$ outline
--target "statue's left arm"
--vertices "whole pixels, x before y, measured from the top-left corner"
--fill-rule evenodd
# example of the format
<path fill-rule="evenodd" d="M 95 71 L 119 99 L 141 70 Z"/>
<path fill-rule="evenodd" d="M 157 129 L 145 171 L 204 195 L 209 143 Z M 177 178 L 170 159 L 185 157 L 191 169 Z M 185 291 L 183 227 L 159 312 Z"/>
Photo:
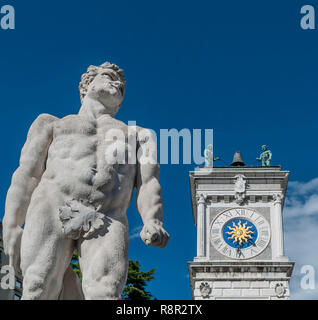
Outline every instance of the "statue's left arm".
<path fill-rule="evenodd" d="M 143 241 L 148 245 L 152 245 L 156 247 L 163 248 L 167 245 L 169 238 L 169 234 L 163 229 L 163 207 L 161 195 L 161 188 L 159 181 L 160 166 L 157 162 L 157 150 L 156 143 L 150 131 L 145 129 L 143 129 L 138 131 L 138 137 L 137 146 L 138 144 L 137 161 L 136 186 L 137 192 L 136 196 L 137 200 L 137 208 L 142 218 L 144 225 L 140 235 Z"/>

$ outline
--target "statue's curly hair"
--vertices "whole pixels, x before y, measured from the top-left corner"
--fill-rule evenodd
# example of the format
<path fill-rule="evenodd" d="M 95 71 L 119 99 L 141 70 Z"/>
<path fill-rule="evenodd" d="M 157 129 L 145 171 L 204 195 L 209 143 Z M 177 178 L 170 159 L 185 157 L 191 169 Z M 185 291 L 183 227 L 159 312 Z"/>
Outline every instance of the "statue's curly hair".
<path fill-rule="evenodd" d="M 101 69 L 110 69 L 114 71 L 118 77 L 118 80 L 124 83 L 125 85 L 126 81 L 123 70 L 119 68 L 116 64 L 111 64 L 110 62 L 106 62 L 98 66 L 96 66 L 92 65 L 88 67 L 87 72 L 82 75 L 81 80 L 79 85 L 80 95 L 81 100 L 82 102 L 87 93 L 87 90 L 89 85 L 94 79 L 97 75 Z"/>

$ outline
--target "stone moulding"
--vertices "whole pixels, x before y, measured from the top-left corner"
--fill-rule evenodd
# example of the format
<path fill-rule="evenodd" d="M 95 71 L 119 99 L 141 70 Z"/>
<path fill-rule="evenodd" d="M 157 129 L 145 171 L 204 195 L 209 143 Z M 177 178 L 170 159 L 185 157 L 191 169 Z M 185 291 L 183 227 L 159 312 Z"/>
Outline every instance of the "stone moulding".
<path fill-rule="evenodd" d="M 256 298 L 285 299 L 289 297 L 289 293 L 288 286 L 294 265 L 294 262 L 282 262 L 260 261 L 227 261 L 216 261 L 212 262 L 189 262 L 188 267 L 190 276 L 190 284 L 192 294 L 198 290 L 198 283 L 200 283 L 200 296 L 204 299 L 213 299 L 217 298 L 217 293 L 219 289 L 215 289 L 223 286 L 223 288 L 232 288 L 233 292 L 241 290 L 241 293 L 246 292 L 252 292 L 255 290 L 263 290 L 263 296 L 259 294 Z M 203 296 L 201 290 L 201 284 L 207 284 L 211 289 L 209 296 Z M 245 284 L 250 284 L 249 289 Z M 231 297 L 234 299 L 243 297 Z M 263 289 L 252 289 L 257 287 Z"/>

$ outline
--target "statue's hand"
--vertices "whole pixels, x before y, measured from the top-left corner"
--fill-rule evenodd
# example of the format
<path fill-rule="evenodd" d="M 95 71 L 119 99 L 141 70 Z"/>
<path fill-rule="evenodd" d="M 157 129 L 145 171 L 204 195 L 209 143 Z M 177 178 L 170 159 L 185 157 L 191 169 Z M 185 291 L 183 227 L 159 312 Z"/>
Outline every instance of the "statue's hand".
<path fill-rule="evenodd" d="M 20 269 L 20 256 L 21 240 L 23 232 L 23 229 L 19 226 L 4 226 L 3 230 L 3 234 L 4 250 L 5 254 L 9 256 L 9 265 L 15 269 L 15 271 L 21 270 Z"/>
<path fill-rule="evenodd" d="M 170 237 L 168 233 L 166 232 L 162 226 L 162 222 L 158 220 L 148 220 L 150 221 L 146 222 L 140 234 L 141 238 L 144 242 L 145 244 L 154 246 L 159 248 L 163 248 L 166 247 Z"/>

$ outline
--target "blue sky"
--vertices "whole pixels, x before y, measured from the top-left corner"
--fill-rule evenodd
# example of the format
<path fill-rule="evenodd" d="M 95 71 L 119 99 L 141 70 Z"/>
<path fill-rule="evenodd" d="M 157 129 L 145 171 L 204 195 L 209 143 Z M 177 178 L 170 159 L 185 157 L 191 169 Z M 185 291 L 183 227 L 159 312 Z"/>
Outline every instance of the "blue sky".
<path fill-rule="evenodd" d="M 125 70 L 127 81 L 125 103 L 116 118 L 126 122 L 136 120 L 138 125 L 156 130 L 175 128 L 204 129 L 213 128 L 215 153 L 227 163 L 231 162 L 234 151 L 241 150 L 245 163 L 254 166 L 262 144 L 267 144 L 273 153 L 273 163 L 291 171 L 291 180 L 299 182 L 303 186 L 317 177 L 317 114 L 318 34 L 316 30 L 304 31 L 299 27 L 301 6 L 316 2 L 303 0 L 293 1 L 176 1 L 81 1 L 0 0 L 0 5 L 11 4 L 16 8 L 16 30 L 8 31 L 0 30 L 0 90 L 1 122 L 0 130 L 2 154 L 0 161 L 1 167 L 0 202 L 4 212 L 5 198 L 12 174 L 18 164 L 20 151 L 24 143 L 29 126 L 40 113 L 48 113 L 61 117 L 77 112 L 80 106 L 78 87 L 80 76 L 90 64 L 100 64 L 107 60 L 116 63 Z M 165 227 L 172 236 L 168 247 L 163 250 L 146 247 L 139 238 L 132 237 L 130 244 L 130 258 L 139 260 L 144 269 L 157 267 L 156 278 L 148 288 L 159 299 L 191 299 L 186 263 L 195 257 L 195 229 L 192 217 L 188 173 L 194 165 L 161 165 L 161 181 L 163 191 Z M 317 186 L 312 182 L 310 191 L 299 194 L 291 192 L 288 210 L 292 216 L 285 219 L 287 254 L 300 265 L 315 264 L 318 272 L 317 243 L 317 235 L 313 232 L 306 235 L 306 228 L 318 224 Z M 291 288 L 302 298 L 318 297 L 317 291 L 305 292 L 299 290 L 299 267 Z M 128 214 L 132 234 L 142 224 L 133 203 Z M 296 250 L 294 244 L 299 242 L 309 254 Z M 310 211 L 303 210 L 309 200 L 314 203 Z M 297 196 L 298 202 L 291 200 Z"/>

